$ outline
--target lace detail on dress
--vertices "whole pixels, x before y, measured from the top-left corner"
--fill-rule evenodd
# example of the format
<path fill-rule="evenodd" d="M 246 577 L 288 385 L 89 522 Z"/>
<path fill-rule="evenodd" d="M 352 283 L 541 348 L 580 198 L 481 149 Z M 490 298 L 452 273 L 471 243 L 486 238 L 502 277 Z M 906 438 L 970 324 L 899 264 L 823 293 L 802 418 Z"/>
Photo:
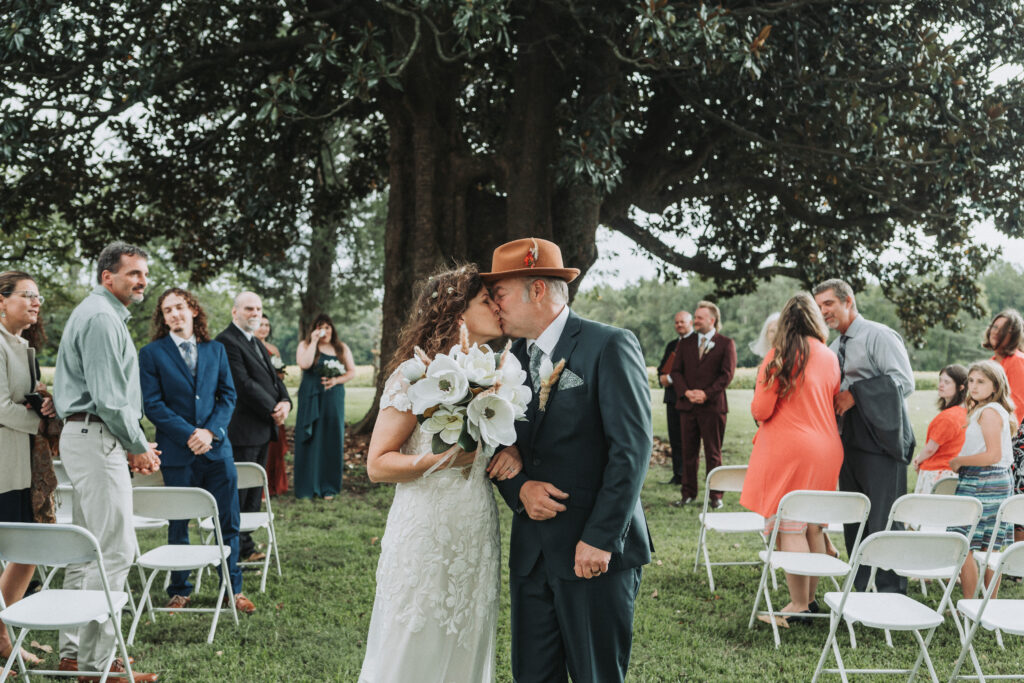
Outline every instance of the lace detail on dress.
<path fill-rule="evenodd" d="M 410 412 L 412 408 L 411 401 L 406 394 L 411 386 L 399 370 L 395 370 L 386 382 L 380 403 L 380 410 L 389 407 L 393 407 L 401 412 Z"/>

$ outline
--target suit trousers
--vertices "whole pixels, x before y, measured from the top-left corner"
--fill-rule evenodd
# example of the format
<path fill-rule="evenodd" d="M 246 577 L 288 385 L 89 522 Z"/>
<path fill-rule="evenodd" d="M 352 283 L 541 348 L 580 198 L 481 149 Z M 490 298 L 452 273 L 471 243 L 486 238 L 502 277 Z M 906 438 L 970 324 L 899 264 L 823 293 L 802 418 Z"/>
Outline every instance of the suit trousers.
<path fill-rule="evenodd" d="M 542 555 L 528 576 L 510 575 L 512 638 L 512 674 L 516 683 L 551 683 L 567 681 L 569 675 L 575 682 L 596 681 L 607 683 L 624 680 L 630 660 L 635 599 L 640 587 L 642 568 L 638 567 L 616 571 L 588 580 L 564 580 L 548 571 Z"/>
<path fill-rule="evenodd" d="M 844 460 L 839 477 L 839 487 L 841 491 L 859 492 L 867 495 L 871 504 L 868 518 L 863 533 L 863 539 L 872 533 L 885 530 L 891 508 L 896 499 L 907 493 L 907 465 L 883 454 L 867 452 L 851 448 L 844 448 Z M 895 592 L 907 594 L 907 579 L 887 570 L 879 570 L 876 575 L 875 584 L 879 592 Z M 865 591 L 870 574 L 870 567 L 860 567 L 853 585 L 859 591 Z M 847 524 L 844 530 L 846 549 L 851 556 L 856 537 L 857 525 Z M 894 523 L 893 530 L 902 530 L 902 523 Z"/>
<path fill-rule="evenodd" d="M 242 572 L 238 566 L 240 517 L 237 484 L 237 471 L 233 460 L 221 458 L 212 460 L 204 455 L 197 455 L 189 467 L 162 467 L 163 479 L 166 486 L 202 488 L 212 494 L 217 503 L 222 539 L 230 551 L 228 562 L 232 594 L 242 593 Z M 189 581 L 190 571 L 173 571 L 167 590 L 169 596 L 181 595 L 190 596 L 194 585 Z M 168 530 L 168 543 L 186 545 L 190 544 L 188 528 L 189 520 L 175 520 L 170 522 Z"/>
<path fill-rule="evenodd" d="M 672 403 L 665 403 L 668 433 L 671 450 L 671 459 L 673 475 L 681 478 L 683 474 L 683 462 L 680 418 Z"/>
<path fill-rule="evenodd" d="M 122 591 L 135 553 L 136 543 L 132 519 L 132 486 L 125 450 L 105 425 L 99 422 L 66 422 L 60 437 L 60 451 L 63 464 L 74 489 L 72 501 L 72 522 L 90 531 L 97 539 L 109 585 L 111 591 Z M 92 622 L 75 630 L 60 633 L 60 656 L 79 660 L 80 669 L 101 670 L 116 644 L 115 629 L 121 625 L 108 620 L 102 623 Z M 98 564 L 70 564 L 66 570 L 63 588 L 73 590 L 103 590 Z"/>
<path fill-rule="evenodd" d="M 688 498 L 697 498 L 699 487 L 698 475 L 700 446 L 703 442 L 706 465 L 706 474 L 722 464 L 721 450 L 726 424 L 727 414 L 708 411 L 679 411 L 680 420 L 683 468 L 681 492 L 684 500 Z M 709 495 L 712 501 L 721 499 L 723 493 L 712 490 Z"/>
<path fill-rule="evenodd" d="M 232 446 L 234 462 L 254 462 L 266 468 L 269 441 L 261 445 L 253 446 Z M 240 512 L 260 512 L 262 499 L 262 488 L 256 487 L 238 490 Z M 243 560 L 255 552 L 255 545 L 249 533 L 244 532 L 239 534 L 239 557 Z"/>

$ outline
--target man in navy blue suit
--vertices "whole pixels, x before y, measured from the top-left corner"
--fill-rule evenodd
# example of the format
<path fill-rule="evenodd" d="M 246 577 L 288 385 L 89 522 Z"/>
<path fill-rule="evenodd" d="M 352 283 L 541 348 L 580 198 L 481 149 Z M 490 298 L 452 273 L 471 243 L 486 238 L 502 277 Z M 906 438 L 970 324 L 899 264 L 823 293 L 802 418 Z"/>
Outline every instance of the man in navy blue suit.
<path fill-rule="evenodd" d="M 238 566 L 240 514 L 236 469 L 227 430 L 237 398 L 224 346 L 210 338 L 205 312 L 190 292 L 179 288 L 170 288 L 160 296 L 153 317 L 153 340 L 139 352 L 140 374 L 145 413 L 154 426 L 163 449 L 162 468 L 165 486 L 201 487 L 213 495 L 217 503 L 223 540 L 230 549 L 228 565 L 236 609 L 244 613 L 253 613 L 256 607 L 242 592 L 242 573 Z M 187 571 L 172 572 L 167 607 L 183 608 L 189 604 L 192 587 Z M 180 520 L 170 522 L 168 535 L 170 544 L 189 544 L 188 521 Z"/>

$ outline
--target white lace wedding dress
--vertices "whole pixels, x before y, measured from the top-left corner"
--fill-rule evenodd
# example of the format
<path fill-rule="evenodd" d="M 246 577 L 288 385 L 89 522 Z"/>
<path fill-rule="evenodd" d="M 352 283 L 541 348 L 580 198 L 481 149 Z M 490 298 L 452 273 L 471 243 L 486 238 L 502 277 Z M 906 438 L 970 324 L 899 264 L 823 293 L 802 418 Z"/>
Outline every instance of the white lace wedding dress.
<path fill-rule="evenodd" d="M 386 524 L 376 576 L 377 588 L 359 683 L 472 683 L 494 681 L 496 625 L 500 576 L 499 530 L 495 500 L 482 458 L 475 463 L 467 480 L 460 471 L 443 469 L 415 481 L 398 484 Z M 411 410 L 407 381 L 397 372 L 389 378 L 379 407 L 392 407 L 404 412 Z M 417 428 L 400 449 L 411 457 L 430 451 L 431 435 Z"/>

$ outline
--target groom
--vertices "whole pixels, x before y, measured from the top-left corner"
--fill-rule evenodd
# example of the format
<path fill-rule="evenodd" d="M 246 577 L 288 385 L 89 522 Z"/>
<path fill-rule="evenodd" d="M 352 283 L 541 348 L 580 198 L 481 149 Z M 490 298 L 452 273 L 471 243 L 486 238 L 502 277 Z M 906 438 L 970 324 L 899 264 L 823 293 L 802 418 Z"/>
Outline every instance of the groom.
<path fill-rule="evenodd" d="M 517 448 L 524 468 L 515 478 L 498 483 L 499 490 L 515 513 L 509 546 L 513 678 L 519 683 L 566 681 L 623 681 L 630 658 L 634 602 L 640 586 L 642 565 L 649 563 L 652 547 L 639 497 L 648 467 L 652 449 L 650 399 L 644 358 L 633 333 L 580 318 L 568 309 L 568 284 L 579 275 L 579 269 L 563 267 L 559 246 L 541 239 L 527 238 L 502 245 L 494 251 L 491 272 L 481 274 L 499 308 L 504 334 L 519 338 L 511 349 L 529 373 L 534 392 L 525 421 L 517 423 Z M 542 385 L 550 386 L 543 406 L 539 396 Z"/>

